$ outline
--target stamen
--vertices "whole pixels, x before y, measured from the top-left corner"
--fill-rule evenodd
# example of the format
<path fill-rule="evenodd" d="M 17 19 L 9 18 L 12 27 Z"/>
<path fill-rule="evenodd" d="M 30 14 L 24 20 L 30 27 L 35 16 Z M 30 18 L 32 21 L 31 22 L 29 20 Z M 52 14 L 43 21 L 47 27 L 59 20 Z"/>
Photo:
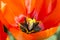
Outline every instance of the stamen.
<path fill-rule="evenodd" d="M 21 23 L 19 24 L 22 31 L 28 34 L 37 32 L 41 30 L 41 28 L 37 25 L 40 23 L 35 21 L 37 20 L 33 19 L 26 19 L 26 17 L 24 23 Z"/>

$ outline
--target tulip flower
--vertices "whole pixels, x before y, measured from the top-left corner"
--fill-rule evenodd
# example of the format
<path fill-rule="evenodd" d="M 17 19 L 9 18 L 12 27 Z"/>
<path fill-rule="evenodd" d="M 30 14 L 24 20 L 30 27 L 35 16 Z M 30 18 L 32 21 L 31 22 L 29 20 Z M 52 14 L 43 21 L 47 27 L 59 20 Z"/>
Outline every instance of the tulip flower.
<path fill-rule="evenodd" d="M 56 32 L 58 24 L 59 24 L 60 20 L 60 10 L 59 12 L 60 8 L 60 4 L 59 6 L 60 2 L 60 0 L 2 0 L 1 3 L 0 17 L 1 21 L 11 33 L 16 39 L 17 40 L 43 40 L 51 36 Z"/>

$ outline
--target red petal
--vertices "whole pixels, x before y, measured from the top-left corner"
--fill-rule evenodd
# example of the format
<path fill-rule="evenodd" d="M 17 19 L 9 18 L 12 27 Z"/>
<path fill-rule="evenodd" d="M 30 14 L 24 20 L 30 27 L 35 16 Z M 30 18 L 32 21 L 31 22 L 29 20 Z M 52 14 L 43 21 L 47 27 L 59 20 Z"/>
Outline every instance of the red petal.
<path fill-rule="evenodd" d="M 2 19 L 1 20 L 3 19 L 4 23 L 5 23 L 9 24 L 8 23 L 11 25 L 16 26 L 15 17 L 20 15 L 21 14 L 25 14 L 26 10 L 25 12 L 25 6 L 23 0 L 18 1 L 20 0 L 16 1 L 17 0 L 2 0 L 5 4 L 6 2 L 6 6 L 4 7 L 6 7 L 4 12 L 0 14 Z M 6 21 L 7 22 L 5 22 L 5 21 Z"/>
<path fill-rule="evenodd" d="M 2 23 L 1 22 L 0 20 L 0 40 L 6 40 L 7 34 L 4 32 Z"/>
<path fill-rule="evenodd" d="M 56 26 L 60 21 L 60 0 L 58 0 L 57 3 L 56 9 L 48 16 L 43 20 L 43 25 L 44 23 L 45 28 L 50 28 Z"/>
<path fill-rule="evenodd" d="M 30 14 L 35 7 L 36 0 L 25 0 L 25 5 L 27 10 L 27 14 Z"/>
<path fill-rule="evenodd" d="M 16 28 L 11 28 L 10 31 L 12 34 L 16 39 L 17 40 L 33 40 L 34 37 L 28 34 L 26 34 L 20 30 L 14 29 Z"/>
<path fill-rule="evenodd" d="M 38 15 L 39 12 L 42 4 L 43 2 L 43 0 L 34 0 L 37 2 L 35 2 L 33 10 L 27 15 L 30 16 L 32 18 L 33 18 Z"/>
<path fill-rule="evenodd" d="M 39 15 L 37 11 L 38 17 L 36 19 L 38 20 L 42 20 L 48 15 L 52 13 L 56 6 L 57 2 L 57 0 L 51 0 L 53 1 L 49 0 L 44 0 L 42 5 L 41 8 L 38 9 L 40 9 L 39 12 L 40 10 Z"/>
<path fill-rule="evenodd" d="M 14 29 L 16 28 L 11 28 L 10 31 L 14 37 L 18 40 L 39 40 L 47 38 L 51 36 L 56 32 L 57 28 L 58 27 L 55 27 L 42 31 L 36 33 L 28 34 L 25 33 L 20 30 Z M 43 35 L 44 35 L 44 36 L 43 37 Z"/>

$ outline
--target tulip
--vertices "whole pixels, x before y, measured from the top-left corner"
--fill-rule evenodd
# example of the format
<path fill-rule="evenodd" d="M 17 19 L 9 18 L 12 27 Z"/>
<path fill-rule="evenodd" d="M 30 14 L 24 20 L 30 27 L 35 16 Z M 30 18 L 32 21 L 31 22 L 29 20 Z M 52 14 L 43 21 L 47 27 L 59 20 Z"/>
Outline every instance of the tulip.
<path fill-rule="evenodd" d="M 57 28 L 60 21 L 60 10 L 59 12 L 60 8 L 60 4 L 59 6 L 60 2 L 60 0 L 2 0 L 1 3 L 1 9 L 0 14 L 1 18 L 0 16 L 1 21 L 11 33 L 16 39 L 17 40 L 43 40 L 51 36 L 55 33 L 56 33 Z"/>

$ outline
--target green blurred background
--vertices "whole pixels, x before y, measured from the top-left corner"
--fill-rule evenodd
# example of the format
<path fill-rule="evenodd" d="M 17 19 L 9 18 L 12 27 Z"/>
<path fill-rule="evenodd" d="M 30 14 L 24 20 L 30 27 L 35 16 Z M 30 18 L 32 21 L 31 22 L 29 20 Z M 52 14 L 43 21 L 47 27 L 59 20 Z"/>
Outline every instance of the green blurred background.
<path fill-rule="evenodd" d="M 46 40 L 60 40 L 60 27 L 59 25 L 57 32 L 53 35 Z"/>

